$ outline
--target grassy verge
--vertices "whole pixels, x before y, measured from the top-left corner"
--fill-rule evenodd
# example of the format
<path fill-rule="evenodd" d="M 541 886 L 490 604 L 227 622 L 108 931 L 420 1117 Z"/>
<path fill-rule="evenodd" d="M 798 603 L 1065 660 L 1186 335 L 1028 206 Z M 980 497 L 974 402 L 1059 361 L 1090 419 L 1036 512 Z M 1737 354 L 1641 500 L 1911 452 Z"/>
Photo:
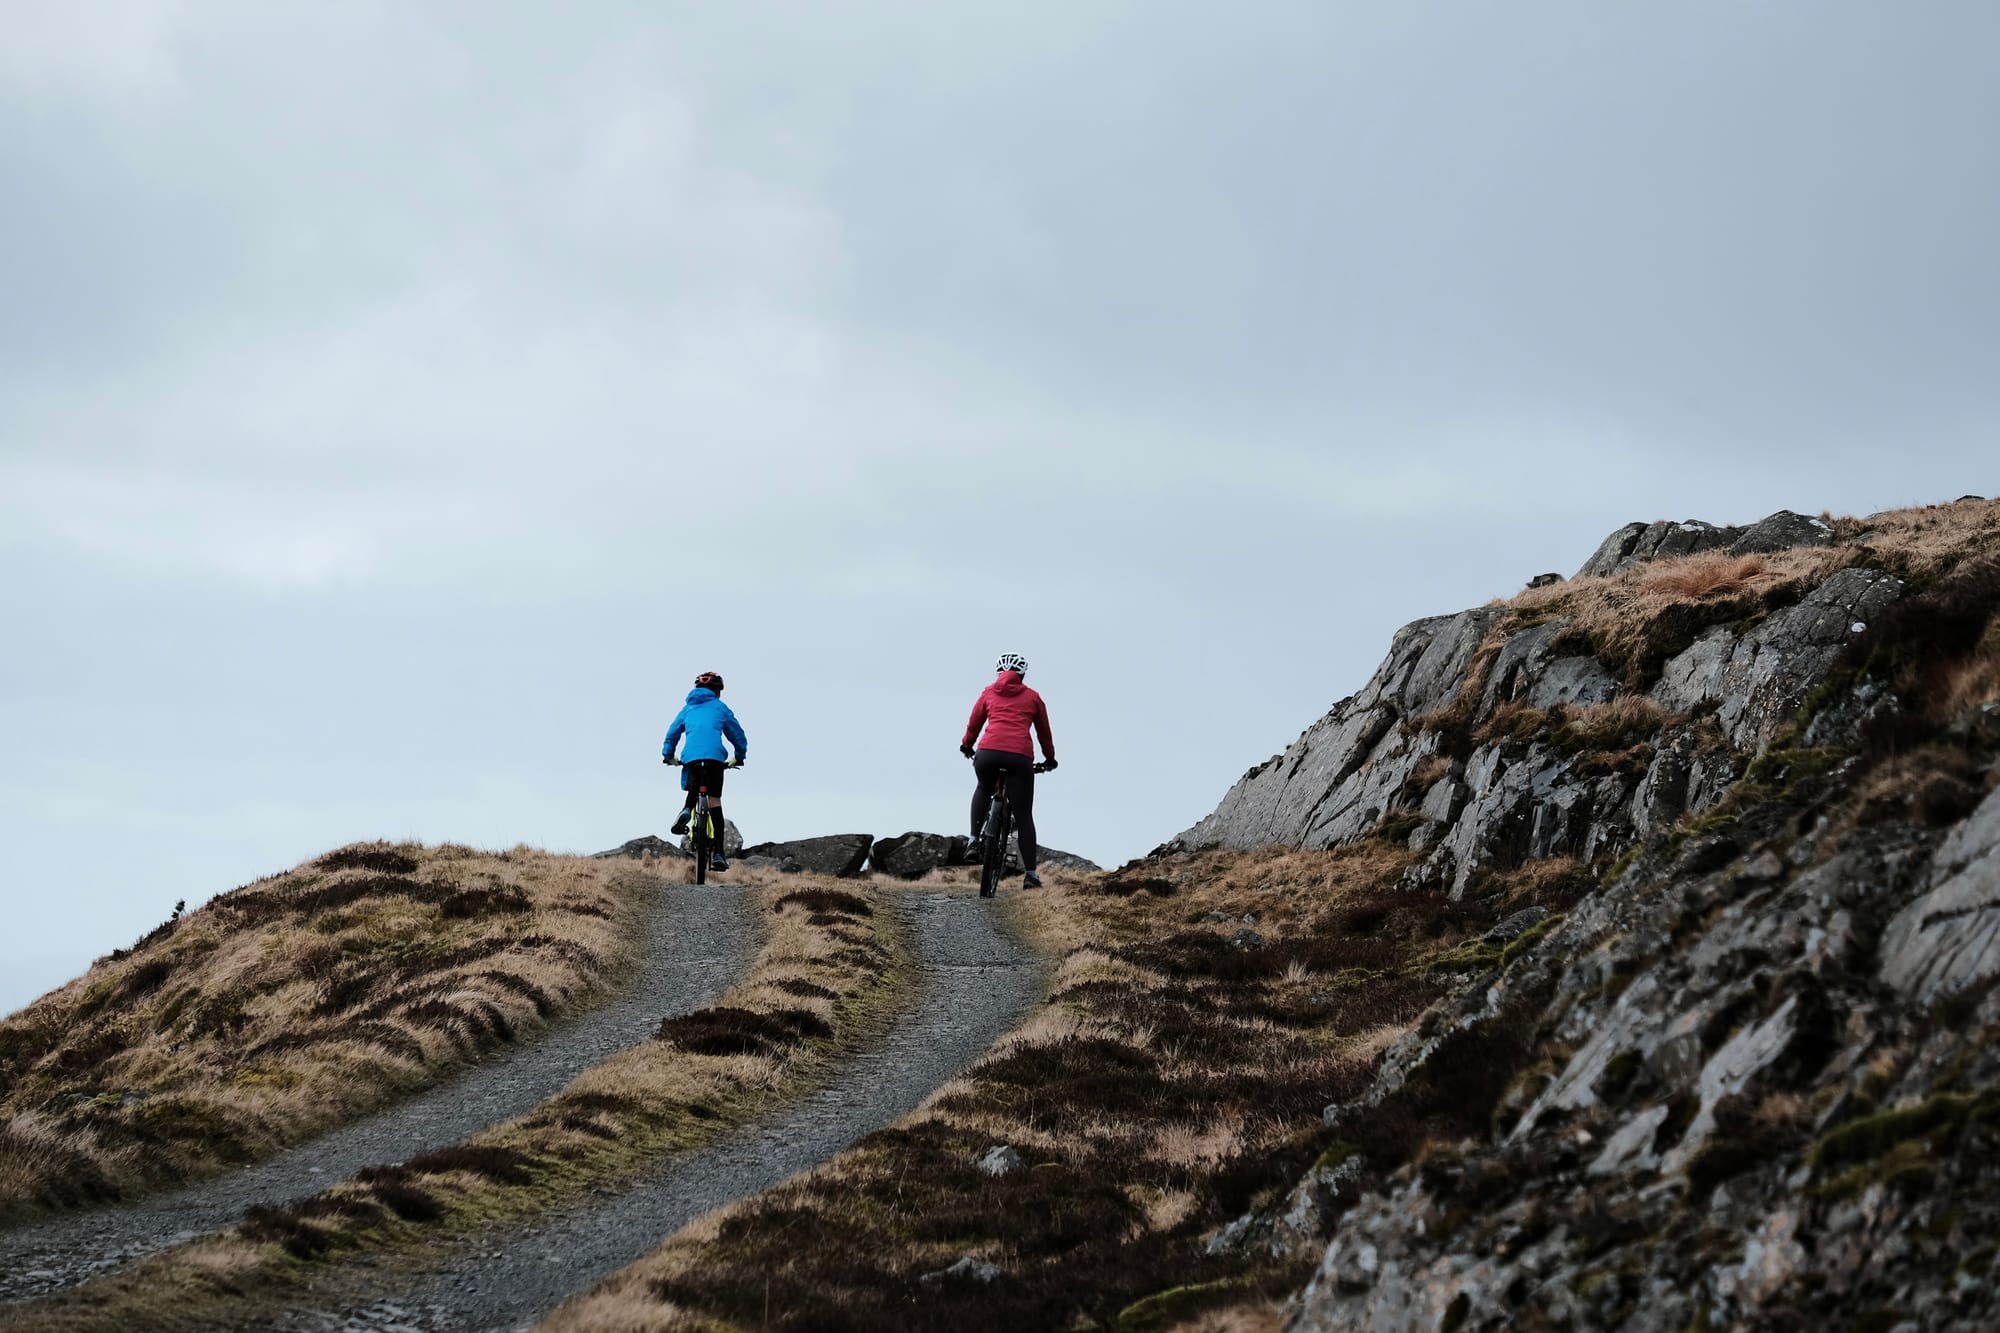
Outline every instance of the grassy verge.
<path fill-rule="evenodd" d="M 700 1145 L 808 1085 L 836 1052 L 879 1029 L 902 994 L 910 969 L 890 895 L 869 885 L 765 875 L 756 886 L 768 933 L 749 974 L 715 1006 L 663 1022 L 655 1038 L 595 1066 L 533 1111 L 447 1148 L 395 1165 L 370 1168 L 316 1196 L 278 1207 L 257 1207 L 236 1230 L 187 1244 L 126 1271 L 16 1312 L 37 1329 L 203 1328 L 240 1325 L 300 1299 L 302 1291 L 358 1288 L 369 1269 L 386 1258 L 450 1246 L 476 1228 L 524 1219 L 598 1184 L 623 1178 L 661 1154 Z"/>
<path fill-rule="evenodd" d="M 1311 1262 L 1270 1244 L 1211 1248 L 1207 1238 L 1249 1209 L 1276 1202 L 1316 1162 L 1353 1151 L 1320 1126 L 1323 1104 L 1361 1092 L 1385 1047 L 1408 1030 L 1452 982 L 1433 962 L 1464 947 L 1541 886 L 1471 904 L 1396 887 L 1413 854 L 1378 842 L 1324 853 L 1206 854 L 1057 882 L 1042 893 L 1010 896 L 1027 930 L 1062 961 L 1047 1005 L 918 1111 L 809 1174 L 694 1223 L 650 1256 L 550 1317 L 552 1330 L 777 1329 L 1275 1328 L 1275 1302 L 1297 1288 Z M 1413 1094 L 1400 1127 L 1414 1152 L 1430 1131 L 1457 1133 L 1459 1088 L 1424 1099 Z M 1022 1169 L 990 1176 L 977 1163 L 996 1144 L 1018 1151 Z M 992 1266 L 987 1279 L 949 1270 L 965 1260 Z"/>
<path fill-rule="evenodd" d="M 373 843 L 346 847 L 180 914 L 0 1024 L 0 1217 L 126 1197 L 257 1159 L 380 1107 L 595 996 L 635 957 L 636 925 L 650 896 L 629 866 L 518 849 L 510 852 Z"/>

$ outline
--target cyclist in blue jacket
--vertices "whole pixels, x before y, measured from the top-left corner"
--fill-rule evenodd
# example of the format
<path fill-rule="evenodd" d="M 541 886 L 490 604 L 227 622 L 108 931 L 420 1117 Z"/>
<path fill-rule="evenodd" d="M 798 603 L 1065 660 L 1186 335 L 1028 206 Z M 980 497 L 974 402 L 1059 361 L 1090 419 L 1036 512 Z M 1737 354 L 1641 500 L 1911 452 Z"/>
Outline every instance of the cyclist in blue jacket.
<path fill-rule="evenodd" d="M 697 677 L 685 703 L 667 731 L 662 750 L 664 763 L 683 765 L 682 786 L 686 794 L 684 809 L 671 830 L 676 836 L 687 833 L 698 789 L 707 787 L 715 828 L 724 828 L 721 800 L 725 766 L 742 766 L 747 755 L 747 736 L 732 710 L 719 697 L 725 685 L 722 676 L 713 672 L 704 672 Z M 711 855 L 710 869 L 727 870 L 725 849 L 719 844 Z M 725 738 L 734 751 L 733 762 L 724 744 Z M 683 742 L 681 755 L 675 756 L 676 745 Z"/>

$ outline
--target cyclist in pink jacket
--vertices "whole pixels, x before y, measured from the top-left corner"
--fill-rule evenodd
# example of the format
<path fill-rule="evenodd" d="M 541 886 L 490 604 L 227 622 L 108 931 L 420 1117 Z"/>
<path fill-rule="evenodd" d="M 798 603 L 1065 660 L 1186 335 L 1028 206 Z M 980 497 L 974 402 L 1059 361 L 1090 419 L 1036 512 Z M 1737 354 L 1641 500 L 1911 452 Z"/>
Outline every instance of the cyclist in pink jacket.
<path fill-rule="evenodd" d="M 1007 653 L 996 664 L 997 678 L 976 701 L 960 747 L 962 754 L 973 759 L 978 782 L 971 805 L 972 844 L 976 845 L 988 814 L 996 781 L 1005 780 L 1016 829 L 1026 888 L 1040 887 L 1033 803 L 1035 768 L 1031 735 L 1040 742 L 1046 772 L 1057 767 L 1047 708 L 1039 694 L 1024 683 L 1028 662 L 1019 654 Z"/>

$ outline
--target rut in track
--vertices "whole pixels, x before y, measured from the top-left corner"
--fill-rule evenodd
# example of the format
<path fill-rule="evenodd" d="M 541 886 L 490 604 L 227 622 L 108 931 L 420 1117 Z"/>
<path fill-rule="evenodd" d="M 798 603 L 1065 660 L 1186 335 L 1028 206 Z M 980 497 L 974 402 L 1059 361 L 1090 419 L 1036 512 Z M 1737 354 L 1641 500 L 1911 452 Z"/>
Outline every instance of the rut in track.
<path fill-rule="evenodd" d="M 492 1054 L 456 1077 L 257 1164 L 189 1188 L 127 1204 L 39 1221 L 0 1233 L 0 1301 L 19 1301 L 60 1289 L 239 1220 L 247 1207 L 310 1195 L 366 1166 L 394 1162 L 457 1142 L 481 1128 L 527 1111 L 591 1065 L 650 1036 L 663 1017 L 708 1005 L 743 973 L 755 948 L 756 917 L 745 892 L 714 884 L 703 887 L 662 885 L 646 912 L 647 937 L 639 976 L 602 1005 Z"/>
<path fill-rule="evenodd" d="M 527 1327 L 561 1303 L 642 1256 L 684 1224 L 717 1207 L 766 1189 L 833 1156 L 856 1140 L 914 1110 L 931 1091 L 954 1076 L 1020 1020 L 1045 984 L 1041 960 L 997 919 L 992 903 L 970 896 L 913 893 L 903 900 L 921 975 L 914 1001 L 877 1046 L 843 1061 L 819 1091 L 703 1150 L 673 1159 L 618 1192 L 514 1230 L 478 1239 L 450 1266 L 420 1274 L 413 1286 L 377 1306 L 338 1313 L 300 1311 L 279 1327 L 295 1330 L 509 1330 Z"/>

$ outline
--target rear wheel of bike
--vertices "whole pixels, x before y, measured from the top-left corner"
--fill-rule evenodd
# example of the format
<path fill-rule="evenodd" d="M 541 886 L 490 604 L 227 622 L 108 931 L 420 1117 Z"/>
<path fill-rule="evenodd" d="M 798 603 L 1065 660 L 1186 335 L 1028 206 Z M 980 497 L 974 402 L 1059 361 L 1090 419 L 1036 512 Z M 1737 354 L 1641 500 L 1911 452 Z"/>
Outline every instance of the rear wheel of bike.
<path fill-rule="evenodd" d="M 692 834 L 691 848 L 695 861 L 695 883 L 700 886 L 705 884 L 708 867 L 710 844 L 708 833 L 708 821 L 706 811 L 699 811 Z"/>
<path fill-rule="evenodd" d="M 996 815 L 989 819 L 982 842 L 982 865 L 980 885 L 981 897 L 992 897 L 996 895 L 998 884 L 1002 876 L 1007 844 L 1007 827 L 1009 821 Z"/>

